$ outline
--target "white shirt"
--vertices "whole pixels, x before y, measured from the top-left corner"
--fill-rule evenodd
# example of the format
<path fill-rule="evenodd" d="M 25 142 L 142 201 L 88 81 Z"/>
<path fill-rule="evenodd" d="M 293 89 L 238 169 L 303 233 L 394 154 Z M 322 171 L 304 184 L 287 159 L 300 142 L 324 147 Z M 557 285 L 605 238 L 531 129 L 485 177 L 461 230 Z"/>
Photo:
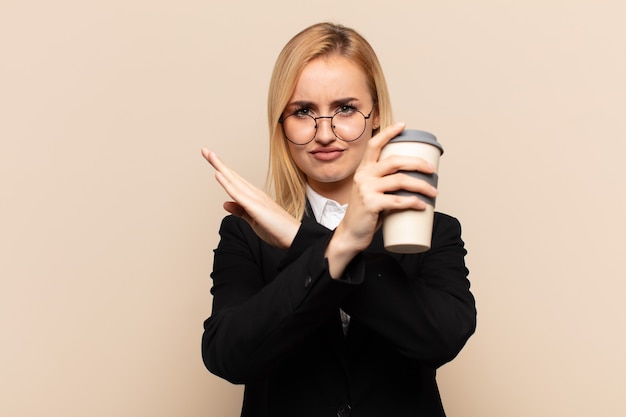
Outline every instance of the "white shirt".
<path fill-rule="evenodd" d="M 334 230 L 343 218 L 346 212 L 348 205 L 341 205 L 335 201 L 322 196 L 315 191 L 307 184 L 306 190 L 306 194 L 317 222 L 331 230 Z"/>
<path fill-rule="evenodd" d="M 312 209 L 316 221 L 331 230 L 334 230 L 342 220 L 346 212 L 348 206 L 347 204 L 341 205 L 335 201 L 324 197 L 315 191 L 307 184 L 306 189 L 306 194 Z M 344 336 L 347 335 L 350 317 L 347 313 L 340 309 L 340 312 Z"/>

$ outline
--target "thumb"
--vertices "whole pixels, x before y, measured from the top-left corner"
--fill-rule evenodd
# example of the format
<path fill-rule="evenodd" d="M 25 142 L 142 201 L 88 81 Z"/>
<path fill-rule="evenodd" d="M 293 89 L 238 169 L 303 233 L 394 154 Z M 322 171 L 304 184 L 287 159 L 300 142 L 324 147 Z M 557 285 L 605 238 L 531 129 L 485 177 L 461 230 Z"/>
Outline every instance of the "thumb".
<path fill-rule="evenodd" d="M 237 203 L 233 201 L 228 201 L 223 204 L 223 208 L 230 213 L 234 215 L 239 217 L 243 217 L 247 216 L 247 214 L 243 207 Z"/>

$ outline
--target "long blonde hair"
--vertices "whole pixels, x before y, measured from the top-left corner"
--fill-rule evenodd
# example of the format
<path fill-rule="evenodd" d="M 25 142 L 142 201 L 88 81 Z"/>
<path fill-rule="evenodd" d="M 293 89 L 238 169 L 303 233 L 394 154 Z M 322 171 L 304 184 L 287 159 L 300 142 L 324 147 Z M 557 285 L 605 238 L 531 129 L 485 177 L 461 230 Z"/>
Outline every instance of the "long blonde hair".
<path fill-rule="evenodd" d="M 270 139 L 269 166 L 265 189 L 270 193 L 274 193 L 276 201 L 288 212 L 297 219 L 302 218 L 306 204 L 306 176 L 297 166 L 291 156 L 279 120 L 292 95 L 299 77 L 306 64 L 319 57 L 337 54 L 349 59 L 363 70 L 367 78 L 368 86 L 380 120 L 380 126 L 374 133 L 390 124 L 392 120 L 391 107 L 387 85 L 378 59 L 372 47 L 361 35 L 354 30 L 335 23 L 319 23 L 305 29 L 292 38 L 285 46 L 277 58 L 270 83 L 268 99 L 268 118 Z"/>

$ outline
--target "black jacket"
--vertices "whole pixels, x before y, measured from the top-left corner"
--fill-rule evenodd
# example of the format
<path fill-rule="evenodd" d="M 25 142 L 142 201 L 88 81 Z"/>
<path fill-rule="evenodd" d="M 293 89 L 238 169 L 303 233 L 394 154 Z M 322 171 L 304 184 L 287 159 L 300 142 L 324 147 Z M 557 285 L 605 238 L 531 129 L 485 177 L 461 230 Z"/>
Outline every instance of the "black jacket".
<path fill-rule="evenodd" d="M 345 416 L 362 417 L 445 416 L 434 376 L 437 368 L 455 357 L 475 330 L 476 312 L 464 261 L 465 252 L 459 221 L 447 215 L 435 213 L 432 248 L 423 254 L 399 255 L 384 251 L 380 229 L 369 248 L 353 260 L 341 280 L 331 279 L 324 253 L 332 232 L 306 216 L 290 249 L 286 251 L 271 246 L 260 240 L 244 220 L 231 216 L 224 218 L 220 230 L 221 240 L 215 252 L 212 276 L 213 311 L 203 328 L 202 353 L 205 364 L 211 372 L 233 383 L 246 384 L 242 417 L 304 417 Z M 339 314 L 340 307 L 351 316 L 348 334 L 344 337 Z"/>

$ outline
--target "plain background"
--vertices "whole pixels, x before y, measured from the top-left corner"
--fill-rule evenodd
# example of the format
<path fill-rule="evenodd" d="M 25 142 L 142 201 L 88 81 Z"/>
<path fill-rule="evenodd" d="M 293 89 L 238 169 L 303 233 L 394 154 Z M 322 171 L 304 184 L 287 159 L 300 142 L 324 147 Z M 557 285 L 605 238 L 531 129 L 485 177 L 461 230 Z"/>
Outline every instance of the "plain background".
<path fill-rule="evenodd" d="M 356 28 L 373 44 L 386 71 L 397 121 L 435 133 L 446 149 L 441 162 L 438 209 L 460 218 L 469 252 L 467 260 L 479 311 L 478 330 L 459 357 L 439 371 L 443 399 L 450 417 L 623 416 L 626 366 L 626 269 L 624 265 L 626 150 L 626 8 L 621 1 L 487 1 L 294 1 L 106 0 L 0 0 L 0 327 L 0 416 L 92 416 L 238 416 L 242 390 L 207 373 L 200 360 L 202 322 L 211 312 L 210 273 L 225 196 L 199 152 L 202 145 L 212 149 L 253 183 L 263 185 L 267 163 L 266 94 L 273 63 L 280 49 L 294 33 L 318 21 L 333 20 Z"/>

